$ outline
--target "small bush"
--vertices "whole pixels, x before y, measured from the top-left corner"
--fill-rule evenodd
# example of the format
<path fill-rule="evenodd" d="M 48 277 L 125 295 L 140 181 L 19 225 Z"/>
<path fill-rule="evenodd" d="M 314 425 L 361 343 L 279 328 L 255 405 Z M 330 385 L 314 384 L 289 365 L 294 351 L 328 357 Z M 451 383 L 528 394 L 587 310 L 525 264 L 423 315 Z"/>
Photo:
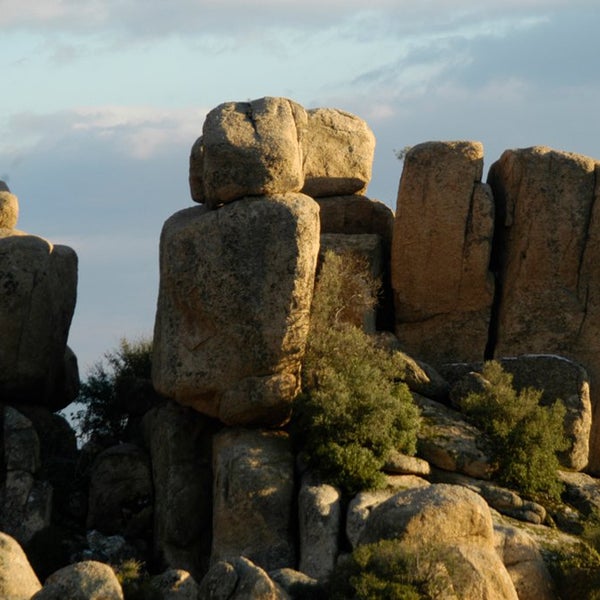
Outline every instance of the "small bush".
<path fill-rule="evenodd" d="M 112 566 L 116 576 L 122 588 L 125 600 L 158 600 L 161 596 L 156 590 L 152 588 L 150 576 L 146 570 L 144 563 L 136 559 L 130 558 Z"/>
<path fill-rule="evenodd" d="M 127 378 L 134 377 L 144 379 L 151 379 L 151 364 L 152 344 L 151 340 L 143 339 L 131 342 L 123 338 L 115 351 L 105 353 L 105 361 L 100 361 L 93 366 L 86 381 L 82 383 L 77 400 L 84 407 L 73 416 L 77 424 L 79 436 L 85 440 L 115 443 L 122 441 L 128 418 L 123 397 L 119 390 L 121 383 Z"/>
<path fill-rule="evenodd" d="M 565 407 L 559 400 L 550 406 L 540 406 L 542 392 L 528 387 L 517 393 L 512 384 L 512 375 L 504 371 L 497 361 L 489 361 L 484 364 L 482 375 L 490 383 L 483 392 L 471 392 L 461 402 L 462 408 L 478 427 L 488 433 L 492 441 L 494 459 L 497 466 L 497 475 L 500 482 L 531 497 L 541 494 L 558 500 L 563 486 L 556 477 L 559 464 L 557 453 L 569 447 L 564 432 Z"/>
<path fill-rule="evenodd" d="M 600 555 L 586 543 L 580 542 L 557 550 L 555 549 L 548 550 L 546 560 L 553 578 L 556 584 L 558 593 L 562 600 L 600 600 Z"/>
<path fill-rule="evenodd" d="M 338 600 L 425 600 L 439 597 L 439 592 L 443 591 L 447 592 L 452 583 L 444 569 L 435 568 L 440 562 L 431 556 L 437 552 L 422 552 L 406 547 L 397 540 L 383 540 L 378 542 L 357 547 L 347 560 L 340 561 L 333 573 L 330 582 L 330 599 Z"/>
<path fill-rule="evenodd" d="M 314 293 L 310 330 L 303 366 L 303 392 L 296 403 L 293 434 L 302 445 L 309 464 L 320 472 L 324 479 L 338 486 L 349 495 L 362 489 L 377 487 L 384 481 L 381 469 L 390 450 L 395 449 L 408 453 L 415 453 L 419 414 L 406 385 L 394 381 L 395 365 L 390 356 L 375 345 L 374 341 L 355 324 L 366 309 L 376 301 L 376 289 L 363 263 L 349 255 L 342 256 L 327 252 Z"/>

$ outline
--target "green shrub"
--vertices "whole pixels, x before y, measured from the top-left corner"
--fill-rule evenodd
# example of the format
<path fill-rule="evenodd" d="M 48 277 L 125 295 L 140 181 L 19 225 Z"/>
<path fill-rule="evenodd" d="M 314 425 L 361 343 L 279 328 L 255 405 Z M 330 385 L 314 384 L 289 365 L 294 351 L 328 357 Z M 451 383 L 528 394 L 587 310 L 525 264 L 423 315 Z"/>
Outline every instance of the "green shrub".
<path fill-rule="evenodd" d="M 349 255 L 340 256 L 329 251 L 325 256 L 313 298 L 310 329 L 303 366 L 303 392 L 296 402 L 293 432 L 295 439 L 302 445 L 309 464 L 320 472 L 324 479 L 338 486 L 349 495 L 362 489 L 377 487 L 384 481 L 381 469 L 390 450 L 395 449 L 408 453 L 415 453 L 419 414 L 406 385 L 394 381 L 395 365 L 389 354 L 376 346 L 372 338 L 356 326 L 367 308 L 376 302 L 376 288 L 363 263 Z"/>
<path fill-rule="evenodd" d="M 439 597 L 438 593 L 443 590 L 447 592 L 451 582 L 445 571 L 436 568 L 437 559 L 432 559 L 431 552 L 420 552 L 406 547 L 397 540 L 383 540 L 378 542 L 357 547 L 347 559 L 339 562 L 330 579 L 330 599 L 336 600 L 419 600 Z"/>
<path fill-rule="evenodd" d="M 551 549 L 546 551 L 546 560 L 557 589 L 559 596 L 562 600 L 600 600 L 600 555 L 586 543 L 580 542 L 558 549 Z"/>
<path fill-rule="evenodd" d="M 526 388 L 517 393 L 512 384 L 512 375 L 504 371 L 497 361 L 489 361 L 484 364 L 482 375 L 490 383 L 483 392 L 471 392 L 461 402 L 462 408 L 475 424 L 490 436 L 493 447 L 493 457 L 497 466 L 497 476 L 500 482 L 532 498 L 542 494 L 558 500 L 563 486 L 557 478 L 558 461 L 557 453 L 569 447 L 564 432 L 565 408 L 561 401 L 557 401 L 549 407 L 540 405 L 542 391 Z"/>
<path fill-rule="evenodd" d="M 157 590 L 152 587 L 150 577 L 145 568 L 144 562 L 131 558 L 123 561 L 112 567 L 119 582 L 122 588 L 125 600 L 157 600 L 161 597 Z"/>
<path fill-rule="evenodd" d="M 91 369 L 87 380 L 82 383 L 77 400 L 84 407 L 74 415 L 80 437 L 85 440 L 118 442 L 122 440 L 128 417 L 123 395 L 120 391 L 121 383 L 128 378 L 151 379 L 152 340 L 142 339 L 132 342 L 122 339 L 117 350 L 105 354 L 105 360 L 97 362 Z"/>

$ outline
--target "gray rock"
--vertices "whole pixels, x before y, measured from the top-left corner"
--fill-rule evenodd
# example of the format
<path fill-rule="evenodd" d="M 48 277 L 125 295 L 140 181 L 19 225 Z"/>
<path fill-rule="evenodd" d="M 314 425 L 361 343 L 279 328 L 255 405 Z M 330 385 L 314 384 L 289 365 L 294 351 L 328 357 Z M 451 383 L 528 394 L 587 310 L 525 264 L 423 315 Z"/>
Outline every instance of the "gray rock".
<path fill-rule="evenodd" d="M 215 436 L 213 444 L 213 462 L 214 484 L 212 563 L 238 556 L 244 556 L 266 570 L 295 566 L 295 541 L 293 535 L 294 462 L 289 439 L 284 432 L 226 429 Z"/>
<path fill-rule="evenodd" d="M 299 105 L 285 98 L 266 97 L 249 102 L 228 102 L 220 105 L 209 112 L 204 123 L 202 136 L 193 146 L 190 159 L 190 183 L 192 199 L 212 207 L 248 196 L 256 196 L 300 191 L 304 184 L 302 139 L 306 128 L 307 118 L 306 111 Z"/>
<path fill-rule="evenodd" d="M 366 123 L 355 115 L 337 109 L 319 108 L 308 111 L 308 122 L 303 142 L 304 156 L 304 172 L 305 180 L 302 192 L 314 197 L 335 196 L 350 194 L 360 194 L 364 192 L 371 178 L 372 167 L 375 145 L 375 137 Z"/>
<path fill-rule="evenodd" d="M 0 597 L 4 600 L 29 600 L 37 591 L 41 589 L 41 585 L 36 575 L 31 567 L 25 554 L 17 541 L 7 534 L 0 532 Z"/>
<path fill-rule="evenodd" d="M 318 580 L 328 579 L 335 565 L 338 552 L 338 543 L 341 524 L 341 492 L 333 486 L 315 481 L 310 475 L 306 475 L 303 479 L 298 498 L 299 542 L 300 555 L 299 570 L 308 576 Z"/>
<path fill-rule="evenodd" d="M 94 561 L 83 561 L 63 568 L 50 575 L 46 580 L 43 588 L 33 596 L 31 600 L 92 600 L 123 600 L 123 592 L 114 572 L 109 565 Z"/>
<path fill-rule="evenodd" d="M 150 584 L 156 600 L 200 600 L 200 586 L 188 572 L 180 569 L 170 569 L 159 575 L 153 577 Z"/>
<path fill-rule="evenodd" d="M 153 539 L 155 559 L 159 565 L 166 567 L 183 568 L 199 581 L 208 568 L 210 553 L 212 521 L 212 487 L 211 454 L 212 437 L 215 427 L 209 419 L 190 409 L 170 402 L 165 405 L 152 409 L 145 415 L 143 423 L 146 443 L 150 451 L 154 489 L 154 532 Z"/>
<path fill-rule="evenodd" d="M 152 524 L 153 490 L 149 457 L 143 450 L 132 444 L 120 444 L 104 451 L 96 458 L 90 474 L 89 503 L 87 522 L 88 529 L 98 529 L 103 533 L 109 535 L 118 533 L 130 538 L 142 538 L 147 536 Z"/>
<path fill-rule="evenodd" d="M 317 599 L 321 598 L 326 599 L 325 586 L 316 579 L 298 571 L 288 568 L 283 568 L 274 571 L 270 571 L 268 574 L 272 581 L 278 585 L 292 598 Z"/>
<path fill-rule="evenodd" d="M 258 197 L 227 205 L 213 212 L 201 207 L 179 211 L 165 223 L 161 239 L 161 278 L 154 337 L 153 383 L 159 393 L 232 425 L 280 425 L 288 420 L 292 401 L 299 389 L 299 371 L 309 325 L 309 314 L 319 242 L 318 205 L 311 199 L 298 193 L 278 196 Z"/>

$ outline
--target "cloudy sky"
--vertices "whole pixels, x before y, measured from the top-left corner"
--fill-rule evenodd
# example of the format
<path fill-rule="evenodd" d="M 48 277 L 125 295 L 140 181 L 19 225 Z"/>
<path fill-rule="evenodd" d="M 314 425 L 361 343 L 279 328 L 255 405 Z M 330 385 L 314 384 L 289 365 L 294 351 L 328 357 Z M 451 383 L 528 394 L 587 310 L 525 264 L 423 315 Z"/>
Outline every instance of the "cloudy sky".
<path fill-rule="evenodd" d="M 368 193 L 393 207 L 402 165 L 392 151 L 427 140 L 469 139 L 484 142 L 487 167 L 506 149 L 541 144 L 600 158 L 600 9 L 595 0 L 245 0 L 0 0 L 0 174 L 21 201 L 19 228 L 73 247 L 80 257 L 78 303 L 69 341 L 79 358 L 82 374 L 123 336 L 132 338 L 152 332 L 158 285 L 158 241 L 162 223 L 171 213 L 191 205 L 187 181 L 188 151 L 200 133 L 205 113 L 223 101 L 252 99 L 267 95 L 289 97 L 309 108 L 321 106 L 343 108 L 367 120 L 378 138 L 373 177 Z"/>

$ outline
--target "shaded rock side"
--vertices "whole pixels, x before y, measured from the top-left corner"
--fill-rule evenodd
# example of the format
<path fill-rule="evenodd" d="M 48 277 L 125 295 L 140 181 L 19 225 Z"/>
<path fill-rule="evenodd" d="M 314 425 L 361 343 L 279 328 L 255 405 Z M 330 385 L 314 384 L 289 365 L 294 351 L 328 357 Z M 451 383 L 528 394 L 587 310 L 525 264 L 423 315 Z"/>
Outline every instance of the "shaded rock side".
<path fill-rule="evenodd" d="M 29 600 L 37 591 L 41 589 L 41 585 L 28 560 L 24 552 L 18 543 L 11 537 L 5 533 L 0 532 L 0 597 L 4 600 Z"/>
<path fill-rule="evenodd" d="M 364 120 L 350 113 L 338 109 L 328 108 L 318 108 L 307 111 L 307 127 L 303 142 L 304 153 L 303 164 L 305 181 L 302 192 L 313 197 L 336 196 L 350 194 L 360 194 L 365 191 L 371 178 L 373 157 L 375 148 L 375 136 Z"/>
<path fill-rule="evenodd" d="M 6 229 L 0 229 L 0 329 L 2 333 L 0 340 L 0 395 L 4 400 L 12 402 L 25 402 L 48 405 L 54 409 L 64 408 L 66 399 L 57 391 L 64 383 L 66 343 L 76 300 L 77 278 L 77 256 L 71 248 L 53 244 L 41 238 Z"/>
<path fill-rule="evenodd" d="M 294 460 L 288 436 L 284 433 L 251 430 L 229 429 L 216 435 L 213 444 L 214 497 L 213 506 L 213 541 L 211 563 L 243 555 L 267 571 L 285 567 L 295 567 L 295 545 L 293 535 Z"/>
<path fill-rule="evenodd" d="M 506 356 L 527 353 L 555 353 L 575 360 L 584 365 L 590 375 L 593 413 L 590 449 L 589 470 L 600 473 L 600 415 L 595 387 L 600 386 L 600 348 L 597 343 L 600 326 L 600 205 L 597 200 L 600 195 L 600 162 L 584 156 L 556 151 L 546 147 L 533 147 L 524 149 L 508 150 L 491 167 L 488 180 L 494 191 L 498 213 L 496 234 L 499 251 L 495 259 L 495 266 L 503 283 L 500 295 L 497 323 L 495 356 Z"/>
<path fill-rule="evenodd" d="M 306 110 L 298 104 L 285 98 L 266 97 L 249 102 L 228 102 L 220 105 L 209 112 L 204 122 L 202 135 L 193 146 L 190 158 L 190 184 L 192 199 L 212 207 L 248 196 L 256 196 L 300 191 L 304 184 L 302 139 L 306 130 L 307 120 Z"/>
<path fill-rule="evenodd" d="M 406 156 L 398 193 L 392 249 L 391 273 L 396 315 L 395 331 L 405 351 L 435 366 L 453 360 L 482 360 L 486 348 L 494 290 L 493 277 L 489 270 L 494 220 L 494 206 L 490 188 L 481 183 L 483 163 L 483 146 L 477 142 L 430 142 L 414 146 Z"/>
<path fill-rule="evenodd" d="M 300 362 L 306 341 L 319 241 L 318 204 L 300 193 L 275 196 L 248 198 L 213 211 L 200 207 L 179 211 L 166 222 L 161 236 L 160 287 L 154 336 L 153 383 L 159 393 L 231 425 L 280 425 L 288 419 L 292 401 L 298 391 Z"/>

